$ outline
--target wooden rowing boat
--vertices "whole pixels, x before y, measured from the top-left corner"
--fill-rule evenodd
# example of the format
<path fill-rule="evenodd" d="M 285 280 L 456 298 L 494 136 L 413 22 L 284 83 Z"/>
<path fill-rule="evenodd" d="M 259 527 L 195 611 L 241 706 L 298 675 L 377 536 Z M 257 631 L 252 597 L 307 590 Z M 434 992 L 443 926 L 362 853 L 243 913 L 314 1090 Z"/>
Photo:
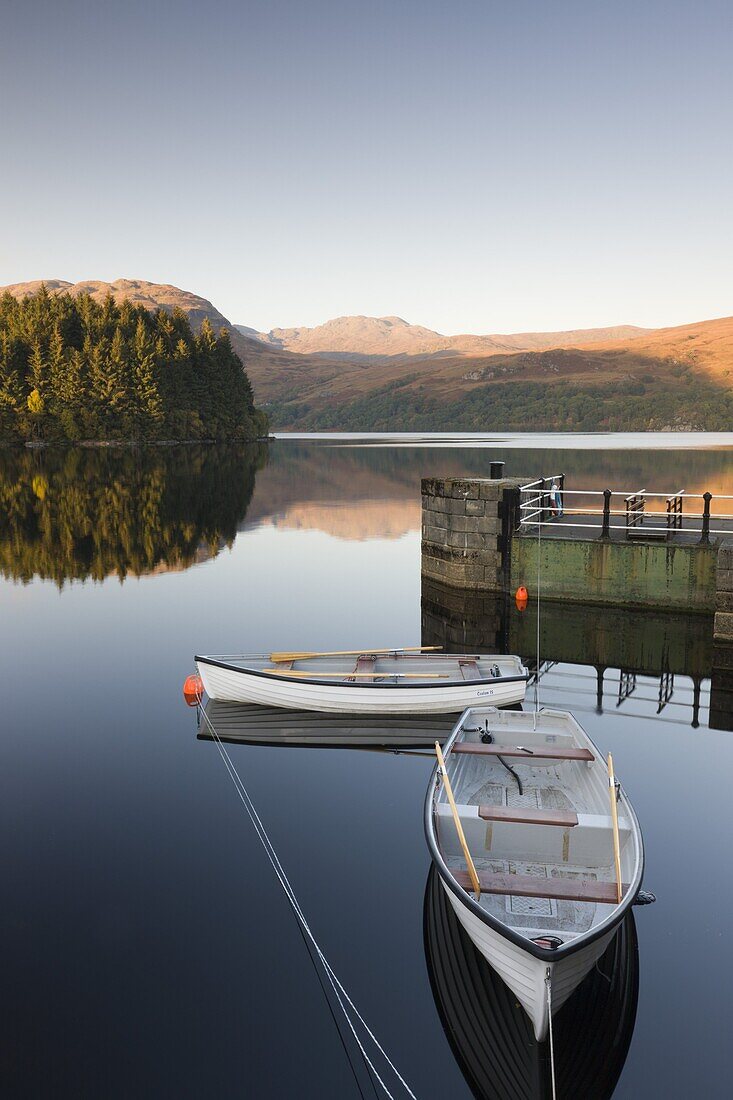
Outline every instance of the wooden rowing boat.
<path fill-rule="evenodd" d="M 342 713 L 418 714 L 459 712 L 472 704 L 487 702 L 499 706 L 520 702 L 524 698 L 528 674 L 519 657 L 502 655 L 456 655 L 395 651 L 382 653 L 358 652 L 352 655 L 293 655 L 291 660 L 273 660 L 273 654 L 218 655 L 196 656 L 195 661 L 206 692 L 213 699 L 305 710 Z"/>
<path fill-rule="evenodd" d="M 640 890 L 643 871 L 643 845 L 637 818 L 623 792 L 609 786 L 608 766 L 591 740 L 569 712 L 544 709 L 537 714 L 472 707 L 464 713 L 444 747 L 445 773 L 437 766 L 426 796 L 425 829 L 431 855 L 453 910 L 476 947 L 509 986 L 530 1018 L 538 1042 L 547 1035 L 549 1016 L 546 978 L 550 980 L 552 1013 L 558 1010 L 603 953 Z M 611 796 L 618 814 L 609 813 Z"/>

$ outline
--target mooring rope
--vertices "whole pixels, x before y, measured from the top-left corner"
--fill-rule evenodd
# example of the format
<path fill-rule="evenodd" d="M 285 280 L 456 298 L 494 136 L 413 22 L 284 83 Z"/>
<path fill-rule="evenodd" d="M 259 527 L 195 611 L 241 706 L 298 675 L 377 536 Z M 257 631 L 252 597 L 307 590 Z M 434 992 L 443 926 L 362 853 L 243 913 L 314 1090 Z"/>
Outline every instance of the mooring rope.
<path fill-rule="evenodd" d="M 554 1057 L 553 1025 L 552 1014 L 551 987 L 551 972 L 549 966 L 546 971 L 545 981 L 548 1013 L 549 1046 L 550 1050 L 550 1063 L 552 1094 L 552 1100 L 556 1100 L 555 1062 Z"/>
<path fill-rule="evenodd" d="M 543 512 L 540 512 L 540 519 L 537 530 L 537 600 L 536 623 L 536 665 L 535 688 L 535 704 L 533 724 L 533 728 L 536 728 L 537 717 L 539 712 L 539 692 L 540 670 L 540 601 L 541 569 L 541 531 Z"/>
<path fill-rule="evenodd" d="M 389 1100 L 395 1099 L 371 1060 L 349 1014 L 344 1001 L 348 1004 L 378 1051 L 412 1100 L 417 1098 L 371 1030 L 326 958 L 312 932 L 275 850 L 256 809 L 226 748 L 204 708 L 200 705 L 200 711 L 209 728 L 220 755 L 239 797 L 247 812 L 278 880 L 284 891 L 289 903 L 305 934 L 315 950 L 356 1043 L 367 1065 L 376 1078 Z"/>

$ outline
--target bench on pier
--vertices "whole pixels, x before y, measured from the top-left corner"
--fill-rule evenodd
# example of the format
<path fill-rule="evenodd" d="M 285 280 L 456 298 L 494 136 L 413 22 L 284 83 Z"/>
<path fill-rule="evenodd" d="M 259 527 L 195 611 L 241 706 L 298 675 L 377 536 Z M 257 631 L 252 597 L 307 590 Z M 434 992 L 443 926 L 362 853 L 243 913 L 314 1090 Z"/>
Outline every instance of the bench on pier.
<path fill-rule="evenodd" d="M 578 822 L 578 815 L 574 811 L 556 810 L 539 810 L 489 805 L 479 805 L 478 810 L 479 817 L 488 821 L 535 824 L 563 827 L 567 828 L 577 826 Z"/>
<path fill-rule="evenodd" d="M 482 892 L 502 895 L 596 903 L 617 904 L 617 886 L 615 882 L 553 877 L 546 878 L 532 875 L 518 875 L 505 873 L 478 871 L 478 878 Z M 457 883 L 469 893 L 474 890 L 468 871 L 453 871 L 453 875 Z M 623 884 L 622 889 L 624 895 L 628 890 L 628 884 Z"/>
<path fill-rule="evenodd" d="M 458 742 L 451 748 L 451 754 L 468 754 L 488 756 L 501 756 L 522 758 L 531 762 L 532 758 L 561 760 L 584 761 L 593 761 L 595 757 L 591 751 L 585 748 L 548 745 L 533 745 L 530 752 L 525 748 L 513 745 L 487 744 L 480 742 Z"/>

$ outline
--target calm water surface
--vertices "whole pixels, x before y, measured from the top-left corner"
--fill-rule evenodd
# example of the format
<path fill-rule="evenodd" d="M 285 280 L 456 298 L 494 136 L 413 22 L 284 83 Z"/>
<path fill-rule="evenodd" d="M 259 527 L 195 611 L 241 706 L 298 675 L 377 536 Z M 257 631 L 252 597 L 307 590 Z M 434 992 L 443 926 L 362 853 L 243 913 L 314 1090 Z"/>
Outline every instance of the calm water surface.
<path fill-rule="evenodd" d="M 3 879 L 2 934 L 3 969 L 2 1095 L 17 1097 L 352 1097 L 360 1092 L 304 943 L 212 743 L 198 738 L 195 714 L 184 707 L 180 690 L 194 652 L 416 644 L 440 634 L 456 616 L 428 594 L 421 614 L 419 478 L 428 474 L 486 473 L 490 459 L 504 458 L 511 475 L 566 473 L 568 486 L 733 492 L 733 465 L 729 449 L 545 449 L 532 439 L 526 447 L 397 445 L 279 441 L 266 448 L 157 449 L 140 452 L 3 452 L 0 456 L 1 659 L 5 677 L 0 804 Z M 572 708 L 601 748 L 610 750 L 645 831 L 647 886 L 659 896 L 656 906 L 635 910 L 638 957 L 618 1001 L 628 1053 L 624 1061 L 583 1031 L 584 1005 L 569 1024 L 598 1061 L 598 1095 L 623 1065 L 614 1096 L 729 1097 L 733 880 L 728 872 L 733 781 L 733 733 L 708 728 L 712 647 L 709 620 L 658 616 L 608 618 L 596 608 L 559 621 L 548 608 L 543 630 L 542 699 Z M 498 1034 L 512 1012 L 487 976 L 478 1008 L 465 989 L 440 915 L 432 906 L 421 809 L 432 760 L 408 754 L 238 744 L 229 750 L 259 808 L 313 928 L 334 967 L 419 1097 L 470 1097 L 477 1086 L 461 1052 L 460 1019 L 482 1019 L 486 1043 L 510 1041 Z M 508 633 L 533 661 L 531 607 L 527 627 L 510 618 Z M 541 1079 L 519 1095 L 546 1096 Z"/>

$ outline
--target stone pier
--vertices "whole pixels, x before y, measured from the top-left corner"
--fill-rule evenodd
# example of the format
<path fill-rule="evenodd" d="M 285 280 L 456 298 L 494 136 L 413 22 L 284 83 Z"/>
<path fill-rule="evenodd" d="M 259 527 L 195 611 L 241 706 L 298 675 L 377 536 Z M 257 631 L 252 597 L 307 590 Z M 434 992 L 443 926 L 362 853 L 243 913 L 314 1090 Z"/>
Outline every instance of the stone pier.
<path fill-rule="evenodd" d="M 509 582 L 509 549 L 520 487 L 526 479 L 516 478 L 487 479 L 425 478 L 422 482 L 422 574 L 427 578 L 458 589 L 491 592 L 504 590 Z"/>
<path fill-rule="evenodd" d="M 733 640 L 733 554 L 731 541 L 719 549 L 718 542 L 685 537 L 659 540 L 636 532 L 633 540 L 623 538 L 616 529 L 612 538 L 578 532 L 560 524 L 544 529 L 539 539 L 535 531 L 519 532 L 519 490 L 528 478 L 427 478 L 422 481 L 422 574 L 425 579 L 463 591 L 512 593 L 521 585 L 534 593 L 539 572 L 544 599 L 633 608 L 651 608 L 710 614 L 716 611 L 716 638 Z"/>

